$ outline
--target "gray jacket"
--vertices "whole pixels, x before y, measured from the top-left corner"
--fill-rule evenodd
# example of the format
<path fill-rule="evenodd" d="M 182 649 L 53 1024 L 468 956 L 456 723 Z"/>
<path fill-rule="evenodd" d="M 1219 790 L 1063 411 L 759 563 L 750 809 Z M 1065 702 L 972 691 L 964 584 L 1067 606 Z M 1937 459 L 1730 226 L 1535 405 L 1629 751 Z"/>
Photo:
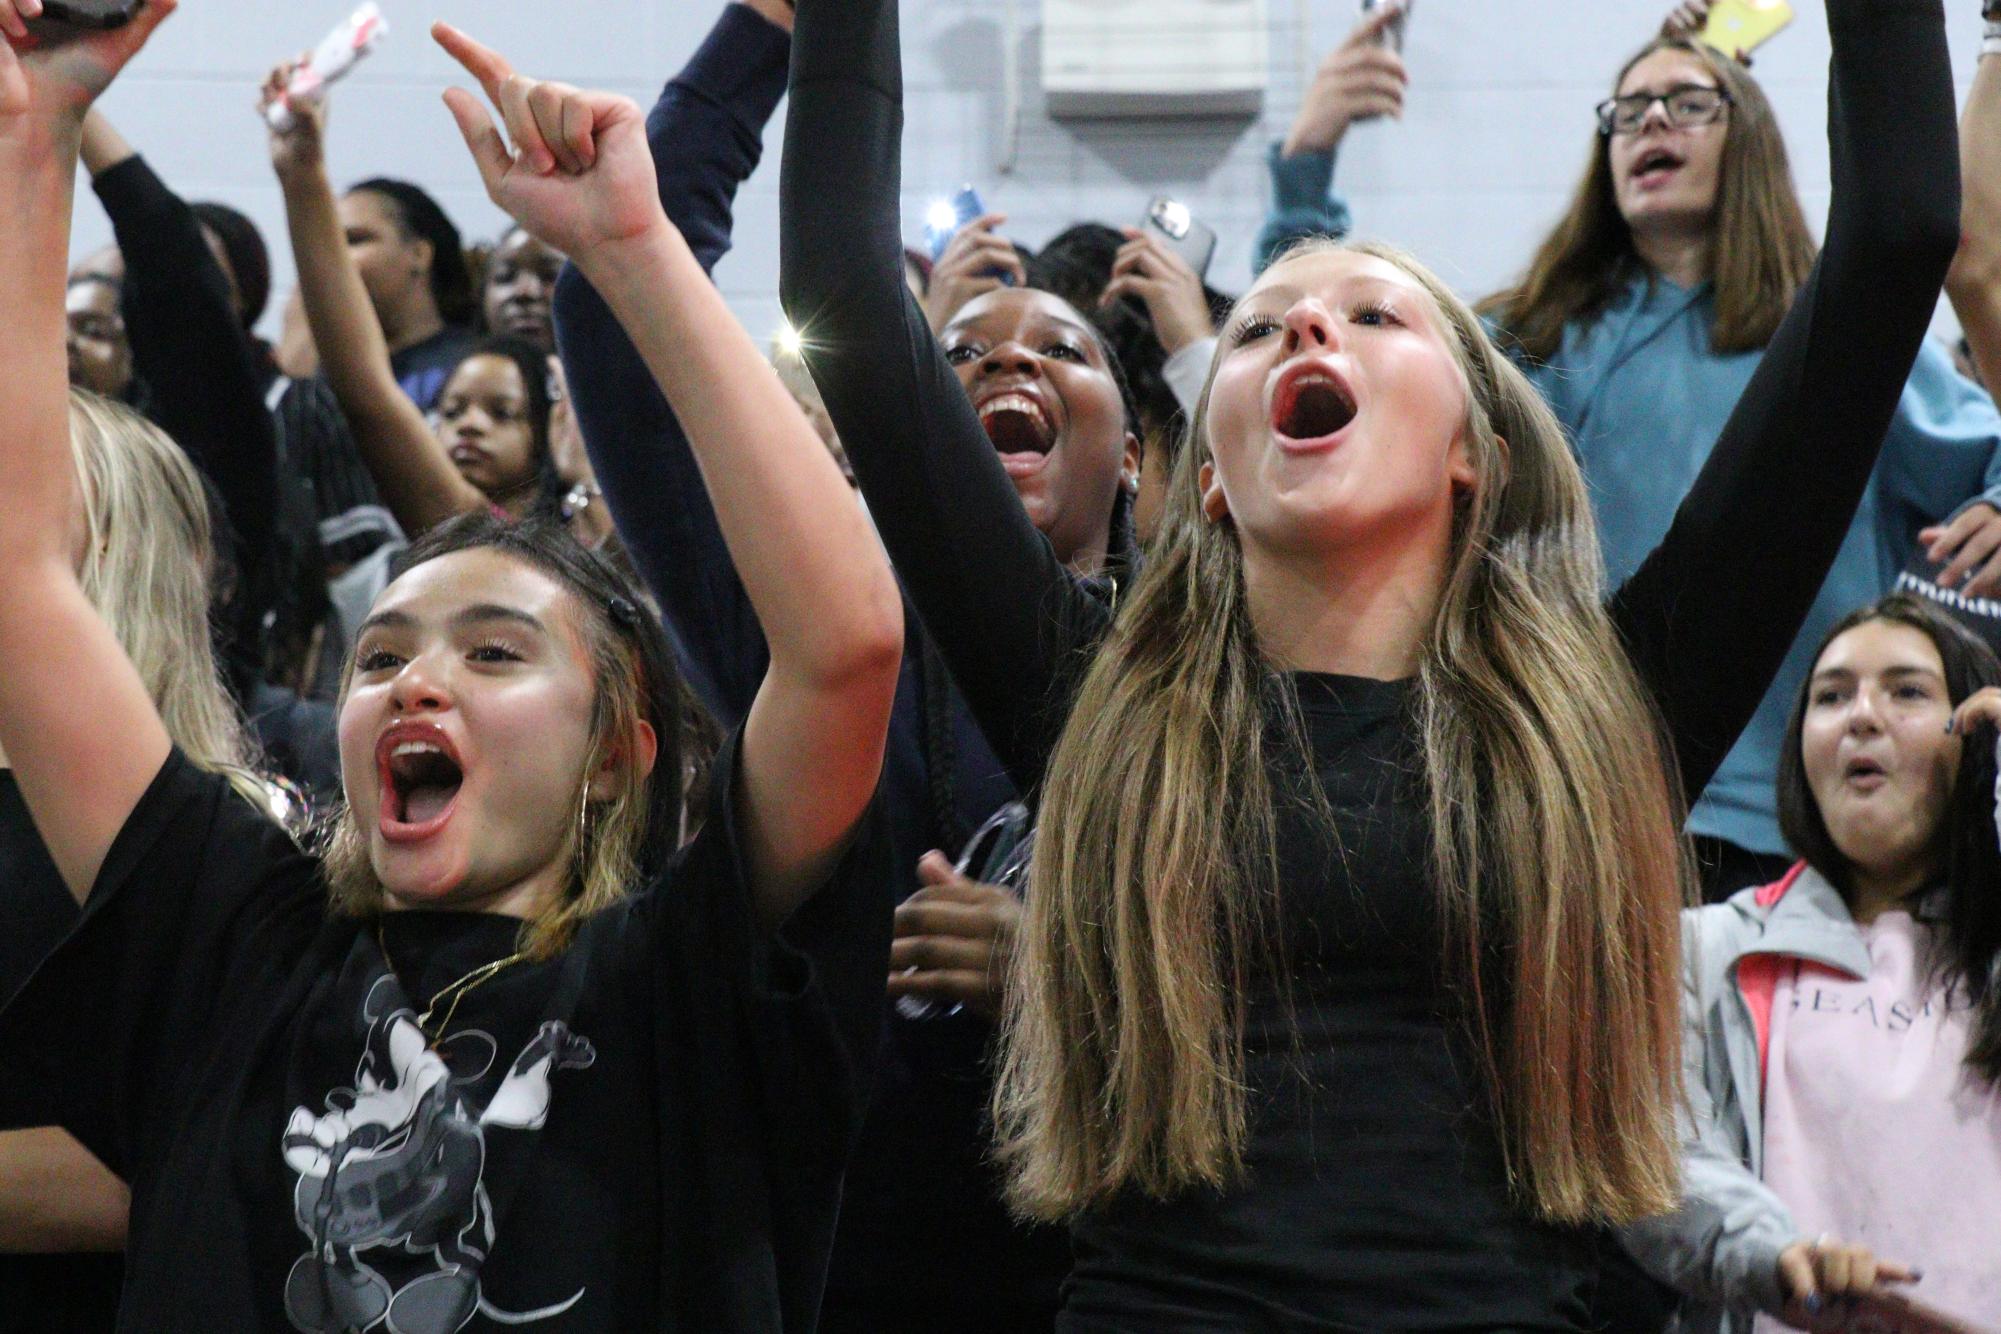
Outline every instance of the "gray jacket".
<path fill-rule="evenodd" d="M 1622 1242 L 1644 1269 L 1685 1296 L 1675 1329 L 1688 1334 L 1748 1334 L 1757 1310 L 1776 1314 L 1782 1303 L 1776 1265 L 1781 1251 L 1800 1237 L 1788 1210 L 1761 1181 L 1763 1149 L 1761 1039 L 1745 989 L 1762 990 L 1769 1018 L 1770 982 L 1761 959 L 1803 959 L 1866 978 L 1870 962 L 1867 949 L 1839 892 L 1804 863 L 1776 885 L 1742 891 L 1723 904 L 1683 913 L 1684 1108 L 1682 1113 L 1684 1204 L 1672 1214 L 1633 1225 L 1622 1232 Z"/>

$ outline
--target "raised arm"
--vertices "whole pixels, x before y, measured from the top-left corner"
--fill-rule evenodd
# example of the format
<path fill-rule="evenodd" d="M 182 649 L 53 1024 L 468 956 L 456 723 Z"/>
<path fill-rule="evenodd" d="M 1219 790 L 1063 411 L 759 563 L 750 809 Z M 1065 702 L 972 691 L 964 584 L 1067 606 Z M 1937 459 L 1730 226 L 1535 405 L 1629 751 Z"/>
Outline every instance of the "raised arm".
<path fill-rule="evenodd" d="M 595 472 L 628 551 L 660 605 L 683 651 L 684 667 L 713 713 L 732 726 L 746 716 L 769 662 L 763 633 L 733 564 L 685 433 L 641 356 L 609 307 L 577 266 L 568 266 L 558 281 L 555 298 L 556 329 L 575 411 Z M 646 123 L 663 208 L 704 270 L 710 270 L 730 246 L 734 192 L 760 161 L 762 131 L 784 94 L 788 69 L 790 9 L 779 0 L 730 1 L 700 49 L 666 87 Z"/>
<path fill-rule="evenodd" d="M 781 183 L 781 295 L 886 547 L 983 731 L 1024 791 L 1035 785 L 1067 709 L 1063 686 L 1078 647 L 1095 639 L 1109 621 L 1108 611 L 1074 580 L 1033 525 L 904 279 L 899 213 L 902 89 L 896 0 L 800 0 L 794 33 L 791 91 Z"/>
<path fill-rule="evenodd" d="M 414 537 L 451 518 L 487 504 L 484 495 L 456 470 L 419 410 L 395 382 L 390 351 L 345 238 L 323 153 L 326 104 L 296 109 L 292 131 L 270 135 L 273 162 L 282 190 L 303 303 L 324 374 L 338 399 L 360 452 L 383 500 L 406 533 Z M 280 96 L 289 76 L 289 66 L 276 70 L 264 86 L 266 105 Z"/>
<path fill-rule="evenodd" d="M 1384 5 L 1367 14 L 1322 63 L 1305 92 L 1285 139 L 1271 144 L 1267 159 L 1272 198 L 1253 250 L 1253 273 L 1261 273 L 1285 249 L 1308 236 L 1344 236 L 1353 226 L 1349 207 L 1332 188 L 1339 145 L 1353 124 L 1379 118 L 1401 118 L 1409 74 L 1400 54 L 1383 42 L 1388 27 L 1405 16 L 1409 4 Z"/>
<path fill-rule="evenodd" d="M 833 460 L 662 209 L 637 107 L 628 100 L 520 78 L 500 57 L 442 23 L 433 31 L 505 113 L 513 151 L 474 96 L 456 88 L 446 95 L 493 200 L 532 232 L 571 256 L 628 330 L 687 433 L 735 566 L 765 629 L 772 662 L 743 728 L 740 802 L 758 911 L 769 926 L 783 922 L 823 880 L 876 790 L 901 659 L 903 618 L 900 596 L 881 550 Z"/>
<path fill-rule="evenodd" d="M 262 667 L 258 638 L 278 594 L 278 438 L 273 418 L 265 403 L 254 348 L 220 264 L 212 253 L 193 209 L 169 188 L 100 111 L 93 108 L 84 122 L 81 156 L 117 238 L 125 266 L 123 308 L 137 370 L 149 387 L 148 414 L 184 449 L 217 489 L 234 539 L 235 582 L 226 620 L 231 684 L 239 700 L 247 700 Z"/>
<path fill-rule="evenodd" d="M 0 40 L 0 310 L 6 372 L 0 379 L 0 561 L 0 743 L 54 862 L 79 902 L 86 897 L 110 846 L 169 753 L 169 740 L 142 681 L 80 588 L 72 563 L 79 524 L 79 483 L 70 451 L 63 313 L 66 263 L 81 124 L 89 106 L 174 7 L 177 0 L 150 0 L 126 28 L 24 53 Z M 10 39 L 22 35 L 18 0 L 0 0 L 0 27 Z"/>
<path fill-rule="evenodd" d="M 1612 599 L 1611 610 L 1643 679 L 1653 692 L 1677 752 L 1684 791 L 1691 800 L 1702 790 L 1758 704 L 1812 604 L 1853 517 L 1933 312 L 1958 236 L 1959 194 L 1953 94 L 1940 0 L 1827 0 L 1833 51 L 1829 104 L 1832 191 L 1826 245 L 1661 544 Z"/>
<path fill-rule="evenodd" d="M 1962 326 L 1982 381 L 1992 390 L 2001 387 L 2001 42 L 1995 51 L 1982 53 L 1961 120 L 1960 151 L 1964 190 L 1961 245 L 1947 279 L 1946 290 Z"/>

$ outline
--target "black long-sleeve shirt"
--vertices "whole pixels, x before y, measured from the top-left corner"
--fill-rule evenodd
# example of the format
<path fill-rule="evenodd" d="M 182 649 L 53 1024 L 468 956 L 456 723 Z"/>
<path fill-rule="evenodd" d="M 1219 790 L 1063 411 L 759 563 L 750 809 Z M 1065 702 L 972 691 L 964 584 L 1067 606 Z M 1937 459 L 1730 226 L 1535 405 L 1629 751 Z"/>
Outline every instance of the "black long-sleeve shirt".
<path fill-rule="evenodd" d="M 94 176 L 93 187 L 110 220 L 126 266 L 121 302 L 137 372 L 148 388 L 147 414 L 182 447 L 216 488 L 234 541 L 228 555 L 238 580 L 227 609 L 225 650 L 233 690 L 246 703 L 262 666 L 258 642 L 263 616 L 277 601 L 280 502 L 276 429 L 266 403 L 258 352 L 240 322 L 223 273 L 191 208 L 162 181 L 142 156 L 134 155 Z"/>
<path fill-rule="evenodd" d="M 1132 1198 L 1082 1220 L 1064 1328 L 1574 1328 L 1595 1268 L 1588 1236 L 1536 1224 L 1510 1203 L 1495 1134 L 1455 1041 L 1434 973 L 1441 955 L 1420 764 L 1404 684 L 1309 676 L 1298 679 L 1318 782 L 1336 816 L 1332 830 L 1281 819 L 1282 911 L 1297 977 L 1297 1057 L 1271 1005 L 1254 1006 L 1248 1052 L 1256 1109 L 1244 1186 L 1157 1203 Z M 1957 241 L 1958 201 L 1953 99 L 1939 0 L 1828 0 L 1834 55 L 1829 117 L 1834 189 L 1825 249 L 1659 549 L 1610 599 L 1610 613 L 1672 741 L 1684 794 L 1699 792 L 1756 706 L 1833 558 L 1867 479 Z M 1066 573 L 1021 513 L 993 450 L 902 282 L 898 215 L 901 81 L 895 0 L 800 0 L 782 188 L 783 298 L 794 322 L 812 332 L 812 367 L 893 561 L 987 735 L 1024 789 L 1040 780 L 1081 664 L 1111 615 Z"/>
<path fill-rule="evenodd" d="M 981 1068 L 991 1026 L 969 1013 L 910 1021 L 891 1010 L 883 1070 L 847 1183 L 828 1286 L 829 1320 L 853 1318 L 891 1302 L 925 1309 L 938 1327 L 971 1331 L 1024 1310 L 1051 1310 L 1068 1251 L 1060 1233 L 1026 1231 L 1011 1223 L 999 1202 L 996 1174 L 985 1161 L 984 1109 L 989 1086 Z M 764 635 L 730 557 L 689 442 L 639 354 L 601 298 L 572 266 L 556 285 L 555 320 L 573 403 L 596 473 L 627 549 L 662 608 L 690 680 L 726 726 L 743 720 L 769 665 Z M 734 3 L 652 109 L 647 127 L 664 205 L 700 262 L 709 269 L 731 248 L 733 194 L 760 161 L 762 131 L 785 92 L 790 43 L 783 31 Z M 883 778 L 894 881 L 884 886 L 883 911 L 916 890 L 915 863 L 932 847 L 956 854 L 958 842 L 1016 794 L 960 697 L 912 621 L 891 724 Z"/>

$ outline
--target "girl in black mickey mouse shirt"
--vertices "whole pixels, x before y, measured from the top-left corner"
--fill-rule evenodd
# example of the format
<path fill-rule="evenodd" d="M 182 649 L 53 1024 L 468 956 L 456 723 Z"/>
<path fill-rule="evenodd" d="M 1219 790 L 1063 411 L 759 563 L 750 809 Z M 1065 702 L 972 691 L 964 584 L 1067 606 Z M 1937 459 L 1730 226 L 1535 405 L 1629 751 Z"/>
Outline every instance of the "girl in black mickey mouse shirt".
<path fill-rule="evenodd" d="M 772 669 L 744 726 L 711 768 L 701 833 L 677 852 L 689 772 L 683 692 L 663 637 L 606 567 L 552 531 L 472 516 L 421 543 L 377 603 L 349 669 L 339 728 L 348 809 L 323 860 L 303 855 L 256 810 L 174 751 L 138 678 L 77 587 L 60 319 L 75 152 L 82 114 L 176 3 L 151 0 L 128 28 L 40 48 L 23 37 L 24 0 L 0 4 L 0 304 L 10 312 L 1 396 L 0 740 L 84 922 L 0 1017 L 0 1125 L 63 1124 L 134 1187 L 124 1328 L 452 1331 L 489 1320 L 536 1329 L 810 1329 L 844 1155 L 865 1093 L 886 968 L 888 914 L 871 805 L 900 655 L 901 609 L 891 576 L 838 471 L 660 211 L 638 111 L 629 102 L 518 79 L 499 57 L 449 29 L 438 35 L 506 112 L 513 150 L 467 93 L 449 99 L 496 201 L 583 267 L 635 334 L 702 458 L 718 512 L 737 559 L 772 646 Z"/>

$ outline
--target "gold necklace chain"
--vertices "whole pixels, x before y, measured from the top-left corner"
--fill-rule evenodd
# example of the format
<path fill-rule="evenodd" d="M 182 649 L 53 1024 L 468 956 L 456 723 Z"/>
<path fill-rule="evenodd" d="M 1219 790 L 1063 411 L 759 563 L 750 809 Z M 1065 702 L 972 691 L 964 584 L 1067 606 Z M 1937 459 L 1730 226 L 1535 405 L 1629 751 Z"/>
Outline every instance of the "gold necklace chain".
<path fill-rule="evenodd" d="M 434 1043 L 441 1040 L 463 998 L 514 965 L 525 961 L 529 956 L 525 949 L 505 958 L 480 966 L 443 988 L 431 997 L 426 1009 L 417 1018 L 417 1025 Z M 394 964 L 390 957 L 382 924 L 378 920 L 377 929 L 378 943 L 386 963 L 394 974 Z M 450 1003 L 443 1020 L 433 1030 L 432 1019 L 438 1007 L 448 999 Z"/>

